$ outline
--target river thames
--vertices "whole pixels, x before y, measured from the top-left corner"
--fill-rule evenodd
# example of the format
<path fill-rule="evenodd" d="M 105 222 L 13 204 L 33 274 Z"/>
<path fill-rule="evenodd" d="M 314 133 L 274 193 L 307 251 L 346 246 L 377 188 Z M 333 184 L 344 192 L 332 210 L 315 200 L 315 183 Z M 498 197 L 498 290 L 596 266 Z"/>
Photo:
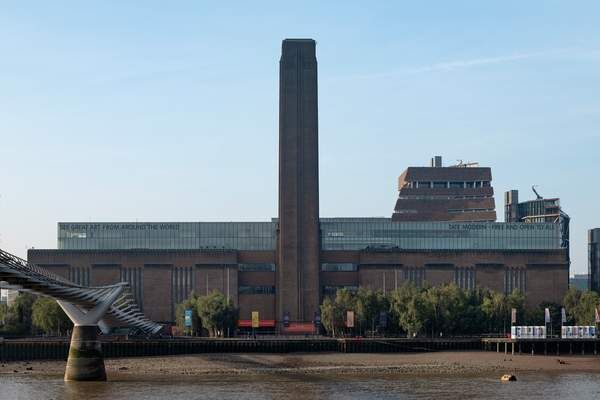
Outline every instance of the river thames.
<path fill-rule="evenodd" d="M 461 377 L 441 376 L 399 376 L 391 375 L 375 377 L 356 376 L 316 375 L 309 376 L 303 375 L 207 378 L 155 381 L 114 381 L 99 383 L 67 383 L 59 378 L 8 375 L 0 376 L 0 398 L 41 400 L 56 399 L 109 399 L 113 400 L 124 399 L 130 400 L 145 399 L 307 399 L 424 399 L 435 398 L 447 400 L 458 399 L 573 399 L 589 399 L 600 398 L 600 375 L 585 373 L 520 373 L 518 382 L 504 383 L 499 381 L 499 377 L 490 375 Z"/>

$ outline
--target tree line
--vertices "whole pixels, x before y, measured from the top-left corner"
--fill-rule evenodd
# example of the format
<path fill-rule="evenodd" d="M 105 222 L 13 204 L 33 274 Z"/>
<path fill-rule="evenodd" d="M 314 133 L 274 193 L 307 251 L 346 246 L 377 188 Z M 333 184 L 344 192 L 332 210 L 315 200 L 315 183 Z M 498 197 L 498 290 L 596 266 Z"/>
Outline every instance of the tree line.
<path fill-rule="evenodd" d="M 0 335 L 13 335 L 18 336 L 43 334 L 60 336 L 68 333 L 72 328 L 72 323 L 58 304 L 54 299 L 46 297 L 36 296 L 25 292 L 21 292 L 10 305 L 4 303 L 0 304 Z"/>
<path fill-rule="evenodd" d="M 510 332 L 512 307 L 517 310 L 516 325 L 544 325 L 545 308 L 549 308 L 551 316 L 551 325 L 554 332 L 559 333 L 561 324 L 561 307 L 565 307 L 567 320 L 566 325 L 593 325 L 595 321 L 595 308 L 600 306 L 600 297 L 597 293 L 589 291 L 583 292 L 571 287 L 565 295 L 562 304 L 545 303 L 535 308 L 526 308 L 524 295 L 516 289 L 508 295 L 483 288 L 464 290 L 452 283 L 439 286 L 419 288 L 408 283 L 387 294 L 365 288 L 361 288 L 354 292 L 344 289 L 337 290 L 336 296 L 325 298 L 321 307 L 321 320 L 324 328 L 330 336 L 381 334 L 393 334 L 410 336 L 427 336 L 432 337 L 491 334 L 502 335 Z M 348 324 L 348 311 L 352 311 L 355 320 Z"/>
<path fill-rule="evenodd" d="M 503 335 L 511 329 L 511 308 L 517 309 L 517 325 L 544 325 L 544 308 L 549 308 L 551 316 L 551 326 L 555 333 L 560 332 L 561 320 L 561 307 L 565 308 L 568 325 L 593 325 L 595 321 L 595 309 L 600 306 L 600 296 L 595 292 L 569 288 L 560 304 L 546 303 L 532 309 L 525 306 L 525 296 L 516 290 L 507 295 L 482 288 L 464 290 L 453 284 L 430 287 L 417 287 L 411 284 L 405 284 L 396 290 L 386 293 L 365 288 L 361 288 L 354 292 L 344 289 L 338 290 L 335 296 L 325 298 L 320 308 L 321 323 L 324 333 L 332 336 L 382 334 L 432 337 L 489 334 Z M 64 335 L 72 329 L 72 323 L 54 299 L 21 293 L 11 305 L 0 304 L 0 335 L 35 335 L 39 334 Z M 221 337 L 235 335 L 239 311 L 231 300 L 216 290 L 205 296 L 200 296 L 192 292 L 189 298 L 176 306 L 176 324 L 180 331 L 188 334 Z M 185 323 L 185 310 L 191 310 L 191 327 Z M 348 311 L 352 311 L 354 317 L 353 326 L 348 328 Z"/>

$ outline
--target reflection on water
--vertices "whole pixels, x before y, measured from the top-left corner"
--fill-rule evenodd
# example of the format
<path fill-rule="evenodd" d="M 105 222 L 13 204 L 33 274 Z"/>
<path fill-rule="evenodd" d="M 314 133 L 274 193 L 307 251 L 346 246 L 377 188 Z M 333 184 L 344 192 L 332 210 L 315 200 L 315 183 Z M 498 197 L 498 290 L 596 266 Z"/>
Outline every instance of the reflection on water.
<path fill-rule="evenodd" d="M 397 376 L 376 377 L 322 376 L 289 375 L 285 377 L 268 376 L 216 379 L 200 378 L 194 380 L 150 382 L 144 381 L 114 381 L 102 383 L 71 382 L 66 383 L 59 379 L 48 379 L 20 376 L 0 376 L 0 399 L 82 399 L 86 400 L 103 399 L 119 400 L 156 399 L 287 399 L 425 399 L 436 398 L 445 400 L 460 399 L 543 399 L 556 398 L 573 400 L 600 398 L 600 374 L 521 374 L 517 383 L 501 383 L 497 377 L 453 377 L 425 376 L 419 377 Z"/>

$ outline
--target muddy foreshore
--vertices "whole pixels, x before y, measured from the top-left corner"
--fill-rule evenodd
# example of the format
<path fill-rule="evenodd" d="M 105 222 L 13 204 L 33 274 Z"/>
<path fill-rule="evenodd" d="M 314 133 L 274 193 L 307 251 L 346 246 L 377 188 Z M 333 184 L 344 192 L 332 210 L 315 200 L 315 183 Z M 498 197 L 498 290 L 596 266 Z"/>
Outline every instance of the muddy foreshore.
<path fill-rule="evenodd" d="M 549 372 L 577 372 L 600 373 L 600 356 L 570 356 L 558 357 L 554 356 L 506 355 L 502 353 L 475 351 L 458 352 L 406 353 L 399 354 L 359 353 L 350 354 L 338 353 L 241 354 L 218 353 L 177 356 L 107 359 L 105 361 L 108 377 L 113 380 L 162 380 L 183 379 L 196 377 L 249 376 L 265 374 L 278 375 L 320 375 L 324 374 L 347 375 L 383 375 L 392 374 L 415 375 L 477 375 L 487 373 L 509 373 L 542 371 Z M 30 362 L 9 362 L 0 364 L 0 374 L 5 374 L 54 377 L 61 376 L 64 372 L 66 361 L 32 361 Z"/>

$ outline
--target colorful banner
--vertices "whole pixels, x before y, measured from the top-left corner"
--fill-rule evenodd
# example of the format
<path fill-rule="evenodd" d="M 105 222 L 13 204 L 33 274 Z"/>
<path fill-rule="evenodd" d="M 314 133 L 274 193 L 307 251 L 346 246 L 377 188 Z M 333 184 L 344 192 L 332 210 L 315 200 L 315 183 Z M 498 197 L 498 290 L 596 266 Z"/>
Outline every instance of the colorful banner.
<path fill-rule="evenodd" d="M 186 309 L 184 313 L 184 326 L 187 327 L 192 327 L 192 310 L 190 309 Z"/>
<path fill-rule="evenodd" d="M 251 319 L 252 323 L 252 328 L 259 328 L 260 324 L 259 316 L 259 312 L 257 311 L 252 311 L 251 315 L 252 315 Z"/>
<path fill-rule="evenodd" d="M 354 326 L 354 311 L 347 311 L 346 320 L 346 327 L 351 328 L 355 327 Z"/>

